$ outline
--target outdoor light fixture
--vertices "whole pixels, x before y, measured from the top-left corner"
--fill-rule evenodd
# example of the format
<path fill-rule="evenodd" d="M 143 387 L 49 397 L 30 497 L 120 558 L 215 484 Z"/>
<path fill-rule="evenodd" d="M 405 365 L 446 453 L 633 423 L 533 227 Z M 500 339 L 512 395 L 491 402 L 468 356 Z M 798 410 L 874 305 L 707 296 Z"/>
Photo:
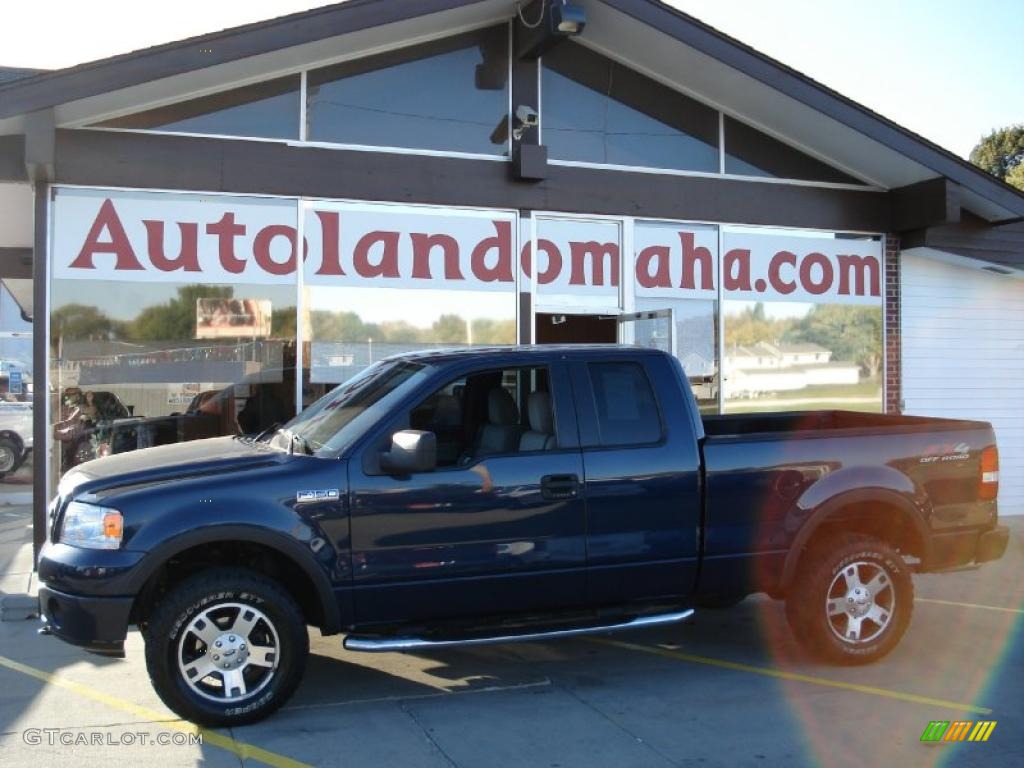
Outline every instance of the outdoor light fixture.
<path fill-rule="evenodd" d="M 552 30 L 564 35 L 573 36 L 581 34 L 586 24 L 586 15 L 585 10 L 581 5 L 567 4 L 562 0 L 551 7 L 550 22 Z"/>
<path fill-rule="evenodd" d="M 586 24 L 586 12 L 584 7 L 564 0 L 534 0 L 524 7 L 520 2 L 516 4 L 518 20 L 517 29 L 517 53 L 519 58 L 536 58 L 557 44 L 568 38 L 581 34 Z"/>

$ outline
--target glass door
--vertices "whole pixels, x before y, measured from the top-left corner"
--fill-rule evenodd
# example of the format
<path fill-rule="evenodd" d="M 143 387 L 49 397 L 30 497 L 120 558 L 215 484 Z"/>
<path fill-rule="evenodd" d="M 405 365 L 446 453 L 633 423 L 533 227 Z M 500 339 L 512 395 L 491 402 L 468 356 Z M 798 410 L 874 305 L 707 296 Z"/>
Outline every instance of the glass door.
<path fill-rule="evenodd" d="M 674 313 L 673 309 L 659 309 L 661 310 L 645 311 L 625 314 L 618 316 L 619 336 L 620 343 L 629 344 L 658 349 L 673 355 L 677 355 L 677 349 L 675 332 Z"/>

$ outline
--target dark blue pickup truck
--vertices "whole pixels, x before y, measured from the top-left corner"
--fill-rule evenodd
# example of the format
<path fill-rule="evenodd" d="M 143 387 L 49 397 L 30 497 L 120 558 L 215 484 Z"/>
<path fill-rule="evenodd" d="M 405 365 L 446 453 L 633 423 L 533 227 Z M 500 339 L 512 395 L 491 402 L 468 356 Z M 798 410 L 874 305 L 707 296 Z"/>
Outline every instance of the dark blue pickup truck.
<path fill-rule="evenodd" d="M 758 590 L 785 601 L 792 630 L 811 653 L 839 663 L 862 664 L 890 652 L 907 628 L 913 605 L 912 571 L 940 571 L 1001 557 L 1008 531 L 997 525 L 998 460 L 992 428 L 984 423 L 829 411 L 701 418 L 679 362 L 655 350 L 609 346 L 476 349 L 402 355 L 379 362 L 340 386 L 275 432 L 253 437 L 227 437 L 153 448 L 87 462 L 65 475 L 50 509 L 50 535 L 38 563 L 43 631 L 101 653 L 121 654 L 129 625 L 142 629 L 152 683 L 170 709 L 197 723 L 228 725 L 256 721 L 279 707 L 298 686 L 308 654 L 307 624 L 326 634 L 345 633 L 344 647 L 367 652 L 605 632 L 683 620 L 696 608 L 729 605 Z"/>

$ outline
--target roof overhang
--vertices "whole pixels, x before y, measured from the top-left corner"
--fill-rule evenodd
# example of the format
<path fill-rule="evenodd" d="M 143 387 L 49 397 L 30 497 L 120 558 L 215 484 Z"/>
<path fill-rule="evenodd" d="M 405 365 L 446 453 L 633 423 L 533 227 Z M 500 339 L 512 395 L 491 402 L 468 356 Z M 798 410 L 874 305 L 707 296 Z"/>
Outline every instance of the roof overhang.
<path fill-rule="evenodd" d="M 574 0 L 586 7 L 588 22 L 580 42 L 641 71 L 671 87 L 699 99 L 878 188 L 893 189 L 944 177 L 959 187 L 958 204 L 987 221 L 1012 220 L 1024 215 L 1024 195 L 956 156 L 745 45 L 656 0 Z M 512 19 L 516 10 L 512 0 L 351 0 L 345 3 L 224 31 L 17 81 L 0 88 L 0 134 L 24 132 L 27 115 L 51 110 L 56 127 L 75 127 L 102 119 L 325 64 L 358 57 Z"/>

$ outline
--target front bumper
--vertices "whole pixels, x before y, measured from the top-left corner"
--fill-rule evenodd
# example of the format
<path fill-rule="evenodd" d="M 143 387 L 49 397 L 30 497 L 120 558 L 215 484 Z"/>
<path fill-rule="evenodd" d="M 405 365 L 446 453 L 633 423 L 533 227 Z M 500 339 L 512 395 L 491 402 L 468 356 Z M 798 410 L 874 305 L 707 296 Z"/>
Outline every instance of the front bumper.
<path fill-rule="evenodd" d="M 48 541 L 41 550 L 37 570 L 41 585 L 39 592 L 39 605 L 44 634 L 51 634 L 66 642 L 106 655 L 123 656 L 123 647 L 140 575 L 138 568 L 143 553 L 120 550 L 91 550 Z"/>
<path fill-rule="evenodd" d="M 930 553 L 923 571 L 938 571 L 987 562 L 1001 558 L 1007 549 L 1009 538 L 1009 529 L 1005 526 L 996 526 L 988 531 L 953 531 L 933 536 L 930 545 Z"/>
<path fill-rule="evenodd" d="M 39 591 L 39 605 L 45 633 L 54 635 L 64 641 L 104 655 L 123 656 L 123 647 L 134 597 L 97 597 L 74 595 L 58 591 L 43 585 Z"/>

